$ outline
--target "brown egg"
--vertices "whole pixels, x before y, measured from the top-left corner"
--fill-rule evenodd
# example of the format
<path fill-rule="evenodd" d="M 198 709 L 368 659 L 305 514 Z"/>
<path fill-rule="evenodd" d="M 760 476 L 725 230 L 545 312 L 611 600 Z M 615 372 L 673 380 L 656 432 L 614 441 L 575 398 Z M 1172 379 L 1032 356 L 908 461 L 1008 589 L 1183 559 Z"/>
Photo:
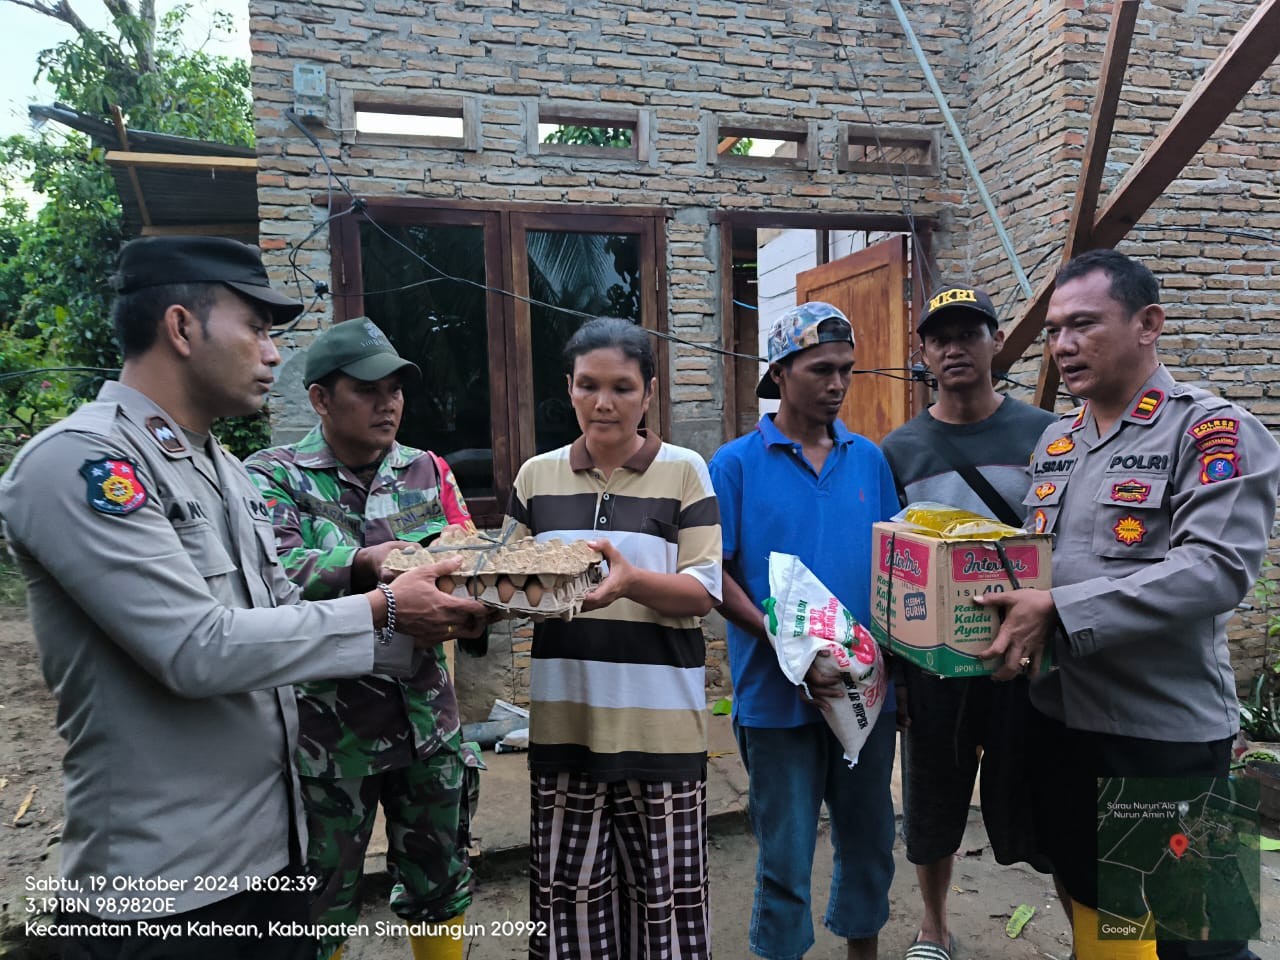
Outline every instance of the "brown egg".
<path fill-rule="evenodd" d="M 478 577 L 470 577 L 467 582 L 467 591 L 472 597 L 479 598 L 484 592 L 485 587 L 483 581 Z"/>
<path fill-rule="evenodd" d="M 499 600 L 503 603 L 509 603 L 516 591 L 514 584 L 507 577 L 501 577 L 497 582 L 497 592 Z"/>
<path fill-rule="evenodd" d="M 453 593 L 455 586 L 454 580 L 450 577 L 446 576 L 437 579 L 436 584 L 438 589 L 444 593 L 449 594 Z"/>
<path fill-rule="evenodd" d="M 524 592 L 530 607 L 539 607 L 545 591 L 540 582 L 531 577 L 529 581 L 525 584 Z"/>

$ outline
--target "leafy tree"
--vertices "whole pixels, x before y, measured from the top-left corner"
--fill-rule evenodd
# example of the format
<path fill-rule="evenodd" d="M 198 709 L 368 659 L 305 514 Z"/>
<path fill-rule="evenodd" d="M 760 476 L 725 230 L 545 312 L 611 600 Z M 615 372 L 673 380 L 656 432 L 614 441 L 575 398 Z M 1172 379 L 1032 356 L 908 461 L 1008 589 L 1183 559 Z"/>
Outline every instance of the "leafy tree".
<path fill-rule="evenodd" d="M 47 200 L 33 216 L 13 197 L 0 198 L 0 376 L 0 413 L 0 445 L 5 429 L 16 439 L 92 395 L 120 361 L 109 323 L 110 290 L 107 284 L 123 235 L 121 207 L 102 151 L 81 134 L 50 130 L 0 141 L 0 169 L 6 183 L 21 179 Z M 113 20 L 110 30 L 90 28 L 67 0 L 0 0 L 36 11 L 67 24 L 72 37 L 36 55 L 37 75 L 52 83 L 57 100 L 85 114 L 106 118 L 118 105 L 130 127 L 242 146 L 254 144 L 249 70 L 245 61 L 186 47 L 182 33 L 191 9 L 183 5 L 158 18 L 153 0 L 139 0 L 136 10 L 127 0 L 103 0 Z M 268 432 L 264 415 L 218 425 L 219 436 L 241 456 L 266 443 Z M 86 369 L 64 373 L 35 372 L 26 379 L 13 375 L 23 370 L 64 366 Z M 230 14 L 214 14 L 213 31 L 230 32 Z"/>

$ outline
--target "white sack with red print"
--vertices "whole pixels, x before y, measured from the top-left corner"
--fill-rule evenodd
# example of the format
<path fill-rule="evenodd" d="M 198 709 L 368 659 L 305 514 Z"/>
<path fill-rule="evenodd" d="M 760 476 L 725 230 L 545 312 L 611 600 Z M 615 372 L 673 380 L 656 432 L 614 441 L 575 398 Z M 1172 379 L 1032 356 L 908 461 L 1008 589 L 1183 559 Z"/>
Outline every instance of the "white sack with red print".
<path fill-rule="evenodd" d="M 888 688 L 883 657 L 871 635 L 796 556 L 774 552 L 769 557 L 770 598 L 765 602 L 767 630 L 781 669 L 790 681 L 801 686 L 816 658 L 820 670 L 838 676 L 844 684 L 847 697 L 830 700 L 823 715 L 844 748 L 844 756 L 852 768 L 879 715 Z M 830 656 L 818 657 L 825 650 Z"/>

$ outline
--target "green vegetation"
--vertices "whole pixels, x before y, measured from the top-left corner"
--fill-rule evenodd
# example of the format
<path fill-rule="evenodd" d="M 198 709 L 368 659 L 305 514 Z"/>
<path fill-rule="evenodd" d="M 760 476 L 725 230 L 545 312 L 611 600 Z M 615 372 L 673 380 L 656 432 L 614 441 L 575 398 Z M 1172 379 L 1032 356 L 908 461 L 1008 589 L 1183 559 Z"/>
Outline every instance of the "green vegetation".
<path fill-rule="evenodd" d="M 0 468 L 6 466 L 23 441 L 92 396 L 120 362 L 109 321 L 110 290 L 107 284 L 123 235 L 119 201 L 102 153 L 85 136 L 57 128 L 0 140 L 0 170 L 5 185 L 21 181 L 46 201 L 35 212 L 6 186 L 0 196 Z M 182 35 L 191 8 L 183 5 L 156 19 L 153 4 L 140 3 L 141 16 L 124 0 L 112 0 L 113 27 L 105 32 L 88 28 L 65 2 L 42 10 L 67 25 L 73 36 L 36 56 L 36 75 L 53 84 L 56 100 L 86 114 L 107 119 L 113 106 L 119 106 L 129 127 L 244 146 L 254 143 L 248 65 L 240 59 L 212 55 L 185 45 Z M 238 454 L 246 454 L 267 442 L 266 417 L 261 415 L 217 426 L 218 435 Z M 214 14 L 213 31 L 230 32 L 230 14 Z"/>

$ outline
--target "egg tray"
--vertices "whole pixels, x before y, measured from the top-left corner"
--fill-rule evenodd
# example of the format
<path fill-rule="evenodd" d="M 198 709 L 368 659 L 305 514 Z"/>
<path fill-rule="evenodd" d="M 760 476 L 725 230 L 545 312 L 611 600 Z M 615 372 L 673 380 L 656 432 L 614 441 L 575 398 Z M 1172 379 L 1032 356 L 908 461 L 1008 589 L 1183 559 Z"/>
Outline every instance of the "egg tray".
<path fill-rule="evenodd" d="M 391 552 L 384 563 L 385 568 L 397 573 L 452 557 L 462 557 L 463 565 L 451 575 L 438 579 L 437 586 L 443 591 L 461 597 L 473 597 L 506 619 L 528 617 L 538 622 L 552 616 L 568 621 L 579 612 L 585 595 L 603 579 L 602 555 L 580 540 L 565 544 L 557 538 L 542 542 L 527 538 L 506 543 L 478 535 L 439 539 L 428 548 L 408 547 Z"/>

